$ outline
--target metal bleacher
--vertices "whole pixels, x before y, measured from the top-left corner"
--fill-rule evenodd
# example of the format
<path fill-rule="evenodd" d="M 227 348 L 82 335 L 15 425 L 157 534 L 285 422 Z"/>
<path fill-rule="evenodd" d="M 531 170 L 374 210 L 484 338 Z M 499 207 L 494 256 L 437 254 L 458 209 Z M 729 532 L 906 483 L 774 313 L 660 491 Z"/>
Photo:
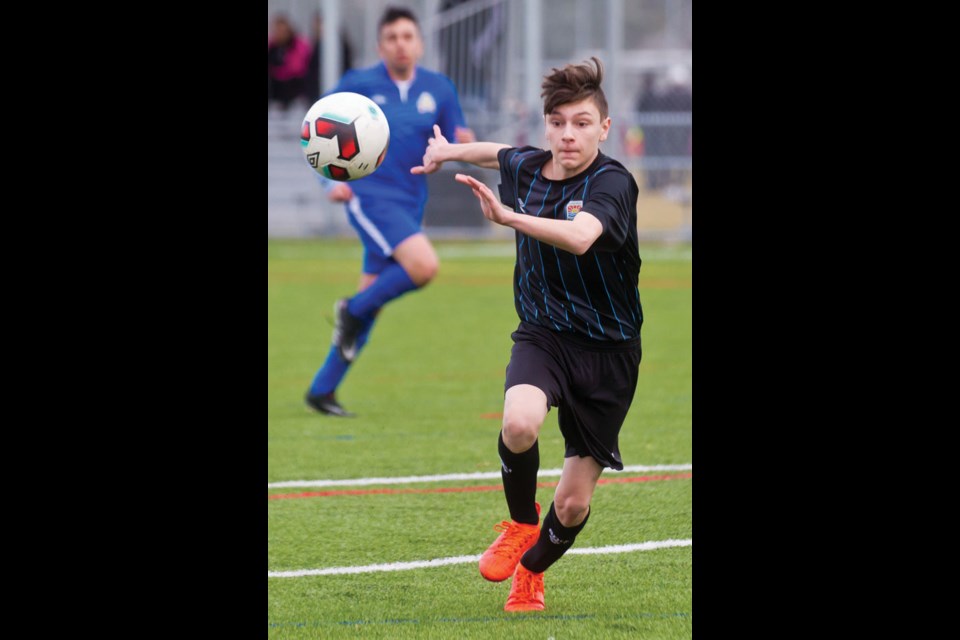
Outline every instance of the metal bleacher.
<path fill-rule="evenodd" d="M 295 237 L 318 235 L 338 235 L 351 232 L 342 211 L 342 207 L 335 207 L 327 201 L 313 171 L 305 161 L 299 145 L 299 126 L 304 109 L 292 107 L 287 113 L 274 112 L 268 115 L 267 155 L 268 195 L 268 234 L 272 236 Z"/>

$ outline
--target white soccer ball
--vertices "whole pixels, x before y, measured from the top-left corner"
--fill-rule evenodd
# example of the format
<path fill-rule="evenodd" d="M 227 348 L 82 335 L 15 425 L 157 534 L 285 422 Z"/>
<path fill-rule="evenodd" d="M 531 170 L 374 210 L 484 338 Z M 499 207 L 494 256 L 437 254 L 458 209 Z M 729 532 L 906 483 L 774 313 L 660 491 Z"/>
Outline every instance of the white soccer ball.
<path fill-rule="evenodd" d="M 338 92 L 323 97 L 312 105 L 306 114 L 301 129 L 301 146 L 307 161 L 312 168 L 325 177 L 339 181 L 351 181 L 370 175 L 381 165 L 386 154 L 390 136 L 389 125 L 383 112 L 377 104 L 365 96 L 350 92 Z"/>

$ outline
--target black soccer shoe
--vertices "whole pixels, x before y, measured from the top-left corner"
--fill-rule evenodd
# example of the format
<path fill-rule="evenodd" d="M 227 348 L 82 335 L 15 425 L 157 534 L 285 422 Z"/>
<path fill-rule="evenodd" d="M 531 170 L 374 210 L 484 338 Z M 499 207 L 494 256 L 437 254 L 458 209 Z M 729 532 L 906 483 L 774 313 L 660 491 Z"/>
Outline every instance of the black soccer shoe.
<path fill-rule="evenodd" d="M 355 417 L 355 414 L 344 409 L 338 402 L 335 397 L 334 393 L 330 393 L 321 395 L 312 395 L 308 393 L 305 398 L 307 405 L 318 412 L 327 415 L 342 417 Z"/>
<path fill-rule="evenodd" d="M 347 298 L 335 301 L 334 310 L 334 326 L 332 338 L 332 344 L 337 347 L 339 355 L 345 362 L 352 363 L 357 354 L 357 340 L 363 327 L 362 321 L 349 313 L 347 309 Z"/>

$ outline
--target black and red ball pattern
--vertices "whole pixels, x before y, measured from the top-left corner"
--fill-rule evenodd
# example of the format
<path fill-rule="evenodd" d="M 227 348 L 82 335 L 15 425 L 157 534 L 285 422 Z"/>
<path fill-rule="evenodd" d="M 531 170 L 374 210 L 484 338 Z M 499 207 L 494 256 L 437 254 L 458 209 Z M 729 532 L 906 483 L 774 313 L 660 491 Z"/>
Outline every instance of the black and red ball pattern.
<path fill-rule="evenodd" d="M 348 124 L 320 116 L 315 121 L 315 134 L 319 137 L 327 139 L 336 137 L 338 142 L 339 158 L 348 161 L 352 159 L 360 152 L 359 143 L 354 122 Z M 307 135 L 305 139 L 309 139 L 309 131 L 306 131 Z M 308 126 L 309 122 L 304 124 Z"/>

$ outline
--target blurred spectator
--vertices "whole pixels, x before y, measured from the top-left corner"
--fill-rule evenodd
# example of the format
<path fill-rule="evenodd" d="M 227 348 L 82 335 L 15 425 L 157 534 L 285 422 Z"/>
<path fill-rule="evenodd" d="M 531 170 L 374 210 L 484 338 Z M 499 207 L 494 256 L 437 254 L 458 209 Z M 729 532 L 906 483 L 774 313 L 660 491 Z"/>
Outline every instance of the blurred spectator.
<path fill-rule="evenodd" d="M 305 99 L 305 83 L 311 51 L 309 43 L 301 36 L 297 34 L 286 15 L 279 14 L 274 17 L 272 30 L 268 38 L 268 108 L 271 103 L 278 104 L 285 112 L 296 99 Z"/>
<path fill-rule="evenodd" d="M 305 93 L 308 100 L 311 104 L 320 98 L 323 93 L 323 18 L 319 12 L 315 12 L 312 19 L 310 44 L 312 48 L 307 71 Z M 341 29 L 339 35 L 341 50 L 340 54 L 341 62 L 339 73 L 340 76 L 353 66 L 353 48 L 345 31 Z"/>
<path fill-rule="evenodd" d="M 644 156 L 651 167 L 647 172 L 646 185 L 648 189 L 660 189 L 680 179 L 683 170 L 669 169 L 666 164 L 691 155 L 692 124 L 681 124 L 662 117 L 658 122 L 656 114 L 690 114 L 692 110 L 692 93 L 689 70 L 684 65 L 674 65 L 668 68 L 658 83 L 652 74 L 644 75 L 643 88 L 636 107 L 642 116 L 653 116 L 643 127 Z"/>

